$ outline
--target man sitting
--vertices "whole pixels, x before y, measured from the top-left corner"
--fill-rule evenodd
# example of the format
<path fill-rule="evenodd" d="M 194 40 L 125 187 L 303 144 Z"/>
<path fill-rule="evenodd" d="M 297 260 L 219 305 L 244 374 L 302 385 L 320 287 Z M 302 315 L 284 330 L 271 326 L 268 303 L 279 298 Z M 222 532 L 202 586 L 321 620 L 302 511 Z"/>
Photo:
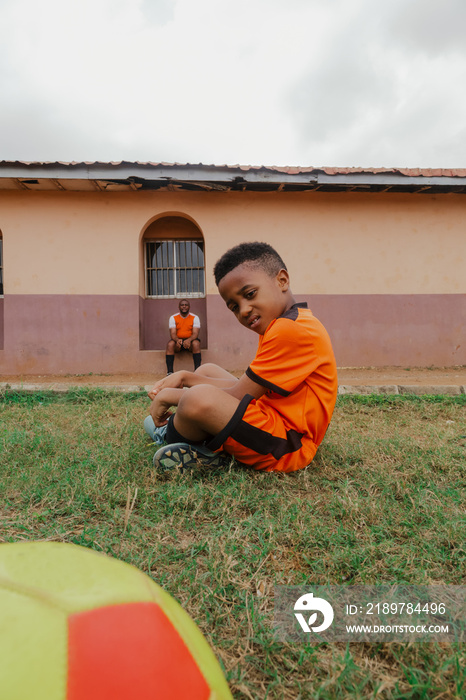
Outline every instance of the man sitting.
<path fill-rule="evenodd" d="M 200 327 L 200 321 L 197 315 L 190 313 L 190 303 L 186 298 L 179 301 L 179 313 L 171 316 L 169 320 L 169 330 L 171 338 L 167 343 L 166 354 L 167 375 L 173 374 L 174 368 L 174 355 L 184 350 L 192 352 L 195 371 L 201 364 L 200 342 L 198 338 Z"/>

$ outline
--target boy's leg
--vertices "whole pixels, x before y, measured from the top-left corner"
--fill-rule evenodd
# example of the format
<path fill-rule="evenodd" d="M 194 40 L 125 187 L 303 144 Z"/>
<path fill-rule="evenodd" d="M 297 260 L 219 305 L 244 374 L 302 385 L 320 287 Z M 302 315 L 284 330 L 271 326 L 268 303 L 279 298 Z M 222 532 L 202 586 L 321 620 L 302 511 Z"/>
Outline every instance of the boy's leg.
<path fill-rule="evenodd" d="M 207 377 L 216 378 L 228 378 L 234 380 L 235 378 L 232 374 L 220 366 L 213 363 L 206 363 L 199 368 L 196 373 Z"/>
<path fill-rule="evenodd" d="M 239 401 L 219 388 L 204 384 L 192 387 L 182 396 L 175 414 L 169 421 L 165 438 L 167 445 L 159 449 L 154 456 L 154 466 L 163 469 L 172 469 L 178 467 L 182 469 L 194 467 L 201 460 L 207 462 L 210 467 L 225 466 L 231 463 L 231 456 L 218 452 L 213 452 L 202 444 L 205 440 L 217 434 L 228 424 L 238 407 Z"/>
<path fill-rule="evenodd" d="M 210 363 L 206 363 L 200 367 L 195 371 L 196 375 L 223 381 L 218 385 L 222 388 L 229 388 L 235 385 L 238 379 L 229 372 L 216 364 Z"/>
<path fill-rule="evenodd" d="M 219 388 L 205 384 L 201 384 L 192 387 L 182 395 L 174 418 L 173 425 L 177 432 L 189 443 L 198 444 L 217 434 L 226 427 L 239 405 L 239 400 Z"/>

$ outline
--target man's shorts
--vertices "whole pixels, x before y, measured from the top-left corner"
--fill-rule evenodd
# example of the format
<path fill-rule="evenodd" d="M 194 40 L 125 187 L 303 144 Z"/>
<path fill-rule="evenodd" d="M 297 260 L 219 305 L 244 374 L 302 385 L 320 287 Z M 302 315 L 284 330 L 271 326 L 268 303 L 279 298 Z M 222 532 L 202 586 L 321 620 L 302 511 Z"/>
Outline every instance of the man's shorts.
<path fill-rule="evenodd" d="M 257 470 L 291 472 L 305 467 L 310 463 L 315 455 L 317 447 L 309 436 L 298 432 L 289 425 L 281 414 L 268 405 L 256 400 L 251 395 L 246 395 L 240 402 L 237 409 L 225 428 L 205 445 L 212 450 L 222 449 L 235 457 L 239 462 L 251 466 Z"/>

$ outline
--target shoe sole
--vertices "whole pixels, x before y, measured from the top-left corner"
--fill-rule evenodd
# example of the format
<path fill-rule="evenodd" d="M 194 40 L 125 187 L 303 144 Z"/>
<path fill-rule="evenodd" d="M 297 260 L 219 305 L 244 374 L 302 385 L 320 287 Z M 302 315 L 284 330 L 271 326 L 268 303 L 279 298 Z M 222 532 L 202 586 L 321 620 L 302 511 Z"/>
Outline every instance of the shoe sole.
<path fill-rule="evenodd" d="M 183 443 L 167 445 L 159 449 L 154 455 L 153 462 L 154 467 L 167 471 L 175 469 L 183 470 L 190 469 L 205 465 L 215 468 L 225 466 L 229 463 L 229 459 L 222 453 L 205 454 L 202 449 L 197 449 L 193 446 Z"/>

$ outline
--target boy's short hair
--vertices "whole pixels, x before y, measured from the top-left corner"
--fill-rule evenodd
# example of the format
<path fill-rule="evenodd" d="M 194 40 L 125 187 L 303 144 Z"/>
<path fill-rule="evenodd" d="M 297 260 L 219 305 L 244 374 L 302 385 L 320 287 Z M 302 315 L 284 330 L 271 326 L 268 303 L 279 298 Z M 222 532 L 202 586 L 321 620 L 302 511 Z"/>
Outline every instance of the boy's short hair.
<path fill-rule="evenodd" d="M 275 249 L 267 243 L 257 242 L 246 242 L 238 245 L 225 252 L 217 262 L 214 267 L 214 276 L 217 287 L 221 279 L 238 266 L 244 263 L 250 263 L 265 270 L 271 276 L 276 276 L 281 269 L 287 270 L 285 263 Z"/>

